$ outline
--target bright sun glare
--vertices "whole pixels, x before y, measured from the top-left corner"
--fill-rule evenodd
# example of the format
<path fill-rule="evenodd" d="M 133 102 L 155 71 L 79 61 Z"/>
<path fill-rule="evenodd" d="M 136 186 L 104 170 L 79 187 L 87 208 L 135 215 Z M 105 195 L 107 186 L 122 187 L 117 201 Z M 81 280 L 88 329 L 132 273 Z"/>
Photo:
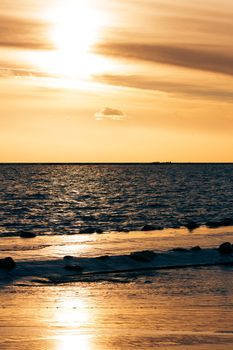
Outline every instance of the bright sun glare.
<path fill-rule="evenodd" d="M 111 62 L 104 57 L 95 55 L 91 53 L 91 49 L 100 39 L 102 29 L 106 22 L 106 17 L 87 2 L 81 1 L 68 0 L 61 3 L 56 9 L 52 9 L 47 15 L 48 19 L 52 24 L 49 36 L 54 48 L 52 51 L 42 52 L 33 59 L 35 63 L 50 74 L 56 75 L 71 79 L 86 79 L 95 74 L 101 73 L 107 69 L 111 69 Z"/>
<path fill-rule="evenodd" d="M 99 24 L 99 19 L 96 13 L 92 13 L 90 9 L 82 8 L 74 4 L 60 9 L 59 10 L 56 16 L 55 23 L 52 33 L 52 39 L 56 47 L 60 52 L 65 54 L 74 56 L 78 59 L 80 55 L 84 55 L 88 53 L 90 47 L 97 40 L 100 23 Z"/>

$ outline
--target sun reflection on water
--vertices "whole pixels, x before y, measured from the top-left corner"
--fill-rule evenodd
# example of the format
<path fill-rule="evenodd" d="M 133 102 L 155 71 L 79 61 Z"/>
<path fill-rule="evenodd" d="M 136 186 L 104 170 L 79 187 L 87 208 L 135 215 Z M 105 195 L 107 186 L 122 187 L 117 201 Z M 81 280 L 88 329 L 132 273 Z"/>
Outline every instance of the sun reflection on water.
<path fill-rule="evenodd" d="M 90 336 L 88 335 L 83 335 L 67 334 L 62 335 L 64 336 L 59 337 L 59 343 L 57 348 L 55 349 L 58 350 L 92 350 L 90 343 Z"/>
<path fill-rule="evenodd" d="M 90 315 L 85 301 L 81 299 L 75 298 L 72 294 L 69 299 L 65 298 L 58 300 L 54 315 L 54 320 L 58 326 L 64 328 L 57 338 L 58 342 L 54 350 L 93 350 L 90 343 L 91 335 L 87 333 L 88 324 L 90 321 Z"/>

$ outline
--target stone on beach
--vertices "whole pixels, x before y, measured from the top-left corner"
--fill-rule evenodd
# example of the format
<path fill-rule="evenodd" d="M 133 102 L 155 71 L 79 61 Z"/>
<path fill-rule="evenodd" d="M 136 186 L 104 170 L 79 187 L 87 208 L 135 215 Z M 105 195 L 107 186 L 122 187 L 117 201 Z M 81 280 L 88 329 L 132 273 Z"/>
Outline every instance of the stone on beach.
<path fill-rule="evenodd" d="M 231 243 L 229 242 L 225 242 L 221 244 L 218 249 L 220 253 L 225 254 L 231 254 L 233 252 L 233 248 Z"/>
<path fill-rule="evenodd" d="M 177 252 L 188 252 L 188 249 L 180 247 L 175 247 L 177 248 L 173 248 L 172 251 Z"/>
<path fill-rule="evenodd" d="M 89 228 L 82 229 L 78 232 L 81 234 L 92 234 L 96 232 L 96 229 L 94 228 L 89 227 Z"/>
<path fill-rule="evenodd" d="M 104 231 L 102 229 L 98 228 L 97 230 L 96 228 L 96 233 L 98 234 L 102 234 Z"/>
<path fill-rule="evenodd" d="M 163 227 L 159 226 L 157 226 L 146 224 L 146 225 L 142 227 L 141 231 L 148 231 L 159 230 L 163 230 Z"/>
<path fill-rule="evenodd" d="M 108 255 L 101 255 L 103 256 L 99 256 L 98 259 L 101 260 L 106 260 L 110 259 L 110 256 Z"/>
<path fill-rule="evenodd" d="M 82 272 L 83 271 L 83 267 L 79 266 L 81 265 L 76 265 L 76 264 L 74 265 L 66 265 L 64 268 L 67 270 L 78 272 Z"/>
<path fill-rule="evenodd" d="M 209 228 L 217 228 L 227 226 L 233 226 L 233 218 L 226 218 L 224 219 L 223 219 L 219 221 L 210 221 L 206 222 L 206 226 Z"/>
<path fill-rule="evenodd" d="M 191 220 L 190 221 L 186 221 L 188 222 L 184 225 L 189 231 L 191 231 L 200 227 L 201 226 L 197 223 Z"/>
<path fill-rule="evenodd" d="M 134 260 L 144 262 L 149 262 L 153 260 L 156 254 L 152 251 L 146 250 L 145 251 L 135 252 L 131 253 L 129 257 Z"/>
<path fill-rule="evenodd" d="M 9 270 L 15 268 L 16 264 L 12 258 L 10 257 L 5 257 L 7 258 L 0 259 L 0 268 L 6 269 Z"/>
<path fill-rule="evenodd" d="M 201 247 L 197 245 L 197 246 L 192 247 L 191 246 L 190 251 L 201 251 Z"/>
<path fill-rule="evenodd" d="M 30 231 L 21 231 L 20 233 L 20 237 L 23 238 L 35 238 L 36 236 L 36 234 Z"/>

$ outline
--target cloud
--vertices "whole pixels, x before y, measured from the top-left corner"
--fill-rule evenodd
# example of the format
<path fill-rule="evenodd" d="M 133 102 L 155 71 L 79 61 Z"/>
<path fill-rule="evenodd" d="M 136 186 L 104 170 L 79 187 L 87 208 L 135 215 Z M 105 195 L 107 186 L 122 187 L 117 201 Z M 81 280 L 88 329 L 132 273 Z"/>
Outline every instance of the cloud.
<path fill-rule="evenodd" d="M 45 77 L 49 77 L 52 75 L 45 72 L 37 70 L 34 70 L 30 68 L 12 67 L 3 63 L 3 66 L 0 66 L 0 77 L 4 78 L 15 77 L 41 77 L 41 78 Z"/>
<path fill-rule="evenodd" d="M 99 121 L 102 120 L 106 119 L 116 121 L 122 121 L 126 119 L 126 115 L 121 111 L 120 110 L 107 107 L 106 107 L 101 110 L 95 113 L 95 119 Z"/>
<path fill-rule="evenodd" d="M 224 47 L 217 49 L 213 47 L 211 50 L 207 47 L 203 46 L 187 45 L 173 45 L 147 44 L 143 43 L 139 44 L 130 42 L 131 43 L 110 43 L 100 44 L 95 48 L 95 52 L 104 55 L 125 59 L 138 60 L 156 63 L 165 64 L 187 68 L 195 69 L 230 75 L 233 76 L 233 52 L 228 49 L 228 53 L 224 53 Z"/>
<path fill-rule="evenodd" d="M 95 76 L 95 79 L 100 82 L 111 85 L 118 86 L 133 88 L 144 90 L 150 90 L 154 92 L 158 92 L 167 93 L 174 95 L 187 96 L 194 98 L 203 98 L 211 100 L 217 100 L 229 102 L 233 102 L 233 94 L 232 90 L 228 85 L 228 89 L 224 89 L 219 87 L 207 86 L 200 85 L 196 84 L 188 84 L 184 82 L 163 81 L 158 79 L 153 79 L 138 75 L 103 75 L 101 76 Z"/>
<path fill-rule="evenodd" d="M 19 18 L 8 16 L 0 16 L 0 47 L 19 48 L 23 49 L 42 50 L 49 50 L 54 48 L 52 44 L 48 41 L 47 36 L 48 38 L 49 23 L 44 22 L 40 21 L 34 21 L 29 19 Z"/>

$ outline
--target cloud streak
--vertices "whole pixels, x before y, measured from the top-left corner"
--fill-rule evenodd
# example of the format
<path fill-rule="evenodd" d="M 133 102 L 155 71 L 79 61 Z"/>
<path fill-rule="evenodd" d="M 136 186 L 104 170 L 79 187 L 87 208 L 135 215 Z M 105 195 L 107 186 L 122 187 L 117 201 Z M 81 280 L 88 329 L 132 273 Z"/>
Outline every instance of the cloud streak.
<path fill-rule="evenodd" d="M 98 45 L 95 49 L 95 52 L 102 55 L 134 60 L 171 65 L 181 67 L 206 71 L 212 71 L 210 72 L 220 73 L 232 76 L 233 74 L 233 53 L 220 53 L 213 50 L 209 50 L 202 46 L 197 47 L 193 45 L 192 46 L 182 45 L 184 46 L 172 45 L 147 44 L 143 43 L 142 44 L 132 43 L 106 43 Z"/>
<path fill-rule="evenodd" d="M 206 86 L 195 85 L 170 81 L 163 81 L 145 77 L 138 75 L 103 75 L 101 76 L 96 76 L 95 79 L 100 82 L 112 85 L 133 88 L 145 90 L 150 90 L 154 92 L 159 92 L 166 93 L 174 95 L 179 95 L 185 97 L 199 98 L 213 100 L 223 100 L 227 102 L 233 102 L 233 88 L 228 90 L 215 87 L 211 86 Z"/>
<path fill-rule="evenodd" d="M 49 50 L 54 48 L 52 44 L 48 41 L 47 37 L 48 37 L 49 24 L 45 22 L 35 21 L 27 19 L 13 17 L 7 16 L 0 16 L 0 47 L 16 48 L 38 50 Z"/>

